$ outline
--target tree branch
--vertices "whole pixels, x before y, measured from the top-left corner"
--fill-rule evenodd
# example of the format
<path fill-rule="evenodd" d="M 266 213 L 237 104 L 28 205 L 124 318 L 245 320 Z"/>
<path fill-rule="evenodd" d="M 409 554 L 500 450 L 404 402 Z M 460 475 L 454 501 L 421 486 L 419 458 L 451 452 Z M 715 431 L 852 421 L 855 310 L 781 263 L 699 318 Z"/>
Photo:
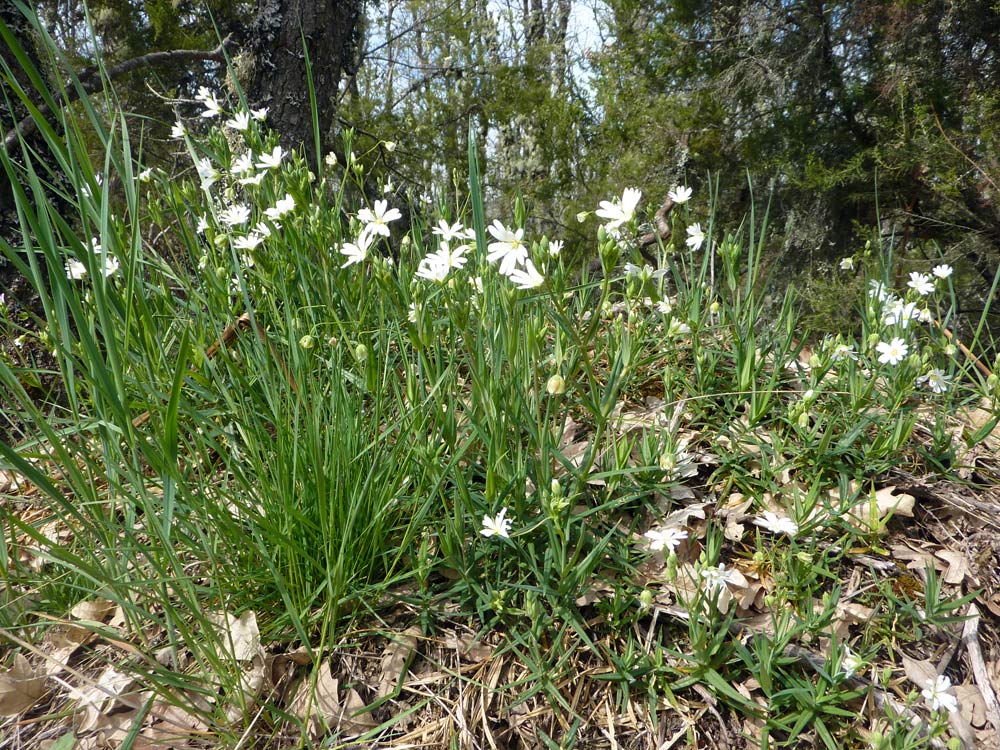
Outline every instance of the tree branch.
<path fill-rule="evenodd" d="M 228 36 L 215 50 L 172 50 L 153 52 L 121 62 L 107 69 L 106 73 L 109 79 L 114 79 L 139 68 L 174 62 L 202 61 L 225 62 L 224 46 L 229 40 Z M 86 69 L 77 76 L 80 86 L 65 85 L 66 96 L 64 104 L 68 105 L 80 98 L 81 94 L 92 94 L 103 85 L 103 79 L 99 74 L 100 69 L 95 66 Z M 9 152 L 20 137 L 24 137 L 38 131 L 35 116 L 28 115 L 17 123 L 4 137 L 4 150 Z M 52 109 L 43 103 L 38 108 L 38 116 L 44 117 L 52 114 Z"/>

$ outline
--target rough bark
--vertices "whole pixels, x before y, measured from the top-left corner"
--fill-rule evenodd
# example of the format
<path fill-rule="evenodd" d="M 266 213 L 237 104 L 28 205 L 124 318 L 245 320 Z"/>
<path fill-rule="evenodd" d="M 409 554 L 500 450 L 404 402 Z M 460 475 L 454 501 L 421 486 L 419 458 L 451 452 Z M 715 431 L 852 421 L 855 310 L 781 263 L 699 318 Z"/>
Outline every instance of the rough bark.
<path fill-rule="evenodd" d="M 255 105 L 269 107 L 269 120 L 287 147 L 303 146 L 310 161 L 315 162 L 313 130 L 303 37 L 307 46 L 316 96 L 321 146 L 324 151 L 330 145 L 332 125 L 334 121 L 340 83 L 355 72 L 355 51 L 362 11 L 363 0 L 257 0 L 250 39 L 253 62 L 253 73 L 248 92 Z"/>

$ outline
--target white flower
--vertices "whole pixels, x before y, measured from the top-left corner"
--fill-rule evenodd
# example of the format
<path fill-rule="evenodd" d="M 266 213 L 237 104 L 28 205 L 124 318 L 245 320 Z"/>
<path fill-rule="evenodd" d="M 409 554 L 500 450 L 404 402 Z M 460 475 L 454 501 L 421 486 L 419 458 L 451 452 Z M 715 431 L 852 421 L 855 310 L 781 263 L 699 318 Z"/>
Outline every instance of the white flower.
<path fill-rule="evenodd" d="M 241 185 L 260 185 L 266 175 L 266 171 L 262 171 L 248 177 L 241 178 L 237 181 Z"/>
<path fill-rule="evenodd" d="M 244 224 L 250 219 L 250 207 L 244 204 L 234 204 L 219 213 L 219 219 L 225 224 L 230 227 Z"/>
<path fill-rule="evenodd" d="M 231 172 L 236 175 L 250 173 L 254 170 L 253 161 L 253 156 L 252 152 L 246 152 L 239 155 L 231 162 Z"/>
<path fill-rule="evenodd" d="M 719 567 L 703 569 L 700 574 L 703 579 L 710 594 L 716 590 L 724 589 L 728 583 L 735 583 L 737 579 L 734 570 L 726 570 L 726 565 L 724 563 L 717 565 Z"/>
<path fill-rule="evenodd" d="M 798 532 L 800 526 L 790 518 L 779 516 L 772 511 L 765 511 L 763 515 L 754 519 L 753 523 L 758 526 L 774 533 L 783 533 L 789 536 L 795 536 Z"/>
<path fill-rule="evenodd" d="M 926 296 L 930 294 L 934 291 L 934 285 L 929 275 L 916 272 L 909 273 L 909 280 L 907 286 L 915 290 L 922 296 Z"/>
<path fill-rule="evenodd" d="M 921 385 L 926 384 L 934 393 L 939 394 L 948 390 L 949 384 L 949 378 L 941 368 L 933 368 L 928 374 L 920 376 L 916 379 L 917 385 Z"/>
<path fill-rule="evenodd" d="M 284 198 L 277 201 L 274 207 L 266 209 L 264 213 L 269 219 L 278 220 L 295 209 L 295 200 L 290 194 L 286 193 Z"/>
<path fill-rule="evenodd" d="M 206 214 L 199 217 L 196 227 L 196 233 L 202 234 L 208 230 L 209 226 Z"/>
<path fill-rule="evenodd" d="M 377 200 L 374 205 L 374 210 L 367 208 L 363 208 L 357 213 L 358 219 L 365 223 L 368 232 L 389 237 L 391 233 L 386 223 L 401 219 L 402 215 L 398 208 L 387 209 L 388 203 L 384 200 Z"/>
<path fill-rule="evenodd" d="M 267 170 L 280 166 L 285 153 L 280 145 L 273 147 L 271 154 L 261 154 L 256 165 L 258 169 Z"/>
<path fill-rule="evenodd" d="M 105 278 L 109 277 L 117 272 L 120 267 L 120 261 L 114 256 L 106 253 L 100 257 L 101 264 L 100 271 Z"/>
<path fill-rule="evenodd" d="M 265 237 L 256 232 L 252 232 L 245 236 L 239 237 L 234 240 L 233 244 L 236 249 L 245 250 L 253 250 L 263 242 Z M 246 265 L 253 266 L 252 262 L 244 264 Z"/>
<path fill-rule="evenodd" d="M 684 530 L 671 527 L 665 527 L 661 528 L 648 530 L 644 535 L 650 542 L 649 546 L 652 551 L 660 551 L 666 548 L 671 553 L 675 552 L 680 542 L 688 538 L 688 532 Z"/>
<path fill-rule="evenodd" d="M 437 282 L 443 282 L 447 277 L 451 268 L 447 261 L 436 253 L 433 253 L 426 256 L 420 261 L 415 276 Z"/>
<path fill-rule="evenodd" d="M 499 220 L 495 220 L 493 224 L 488 227 L 490 233 L 497 241 L 489 244 L 487 259 L 491 263 L 500 260 L 499 272 L 503 275 L 509 275 L 517 265 L 524 263 L 528 257 L 528 249 L 522 241 L 524 231 L 522 227 L 514 231 L 506 228 Z"/>
<path fill-rule="evenodd" d="M 267 223 L 263 221 L 259 221 L 257 225 L 254 227 L 254 231 L 259 234 L 265 239 L 269 238 L 272 233 L 271 227 L 267 225 Z M 274 229 L 281 229 L 281 224 L 276 221 L 274 223 Z"/>
<path fill-rule="evenodd" d="M 920 318 L 920 312 L 916 302 L 904 303 L 898 299 L 893 301 L 888 305 L 888 309 L 883 318 L 883 322 L 887 325 L 894 325 L 898 324 L 902 328 L 907 328 L 911 320 Z"/>
<path fill-rule="evenodd" d="M 854 344 L 847 344 L 841 343 L 836 345 L 830 355 L 830 361 L 833 363 L 846 359 L 857 360 L 857 355 L 854 348 Z"/>
<path fill-rule="evenodd" d="M 658 301 L 655 305 L 655 309 L 661 314 L 667 315 L 671 313 L 673 308 L 671 301 L 667 298 Z"/>
<path fill-rule="evenodd" d="M 464 233 L 465 229 L 461 223 L 457 223 L 450 225 L 443 219 L 439 219 L 437 227 L 432 228 L 432 233 L 442 238 L 443 241 L 449 242 L 455 239 L 459 239 L 464 238 Z"/>
<path fill-rule="evenodd" d="M 514 268 L 507 276 L 518 289 L 527 290 L 536 288 L 542 285 L 545 280 L 544 276 L 539 273 L 530 259 L 525 259 L 525 269 Z"/>
<path fill-rule="evenodd" d="M 844 257 L 840 262 L 839 266 L 840 270 L 845 271 L 850 271 L 854 269 L 854 259 L 851 257 Z"/>
<path fill-rule="evenodd" d="M 955 713 L 958 709 L 958 702 L 956 696 L 948 692 L 952 687 L 950 679 L 943 675 L 939 675 L 934 679 L 928 679 L 925 687 L 921 692 L 922 696 L 930 703 L 931 710 L 937 710 L 944 707 L 949 713 Z"/>
<path fill-rule="evenodd" d="M 607 219 L 606 226 L 610 228 L 616 228 L 630 221 L 634 217 L 636 208 L 641 198 L 641 191 L 634 188 L 626 188 L 623 192 L 622 197 L 613 202 L 607 201 L 601 201 L 600 206 L 595 213 L 602 218 Z"/>
<path fill-rule="evenodd" d="M 678 336 L 688 334 L 691 330 L 689 325 L 677 319 L 672 319 L 669 325 L 667 333 L 668 336 Z"/>
<path fill-rule="evenodd" d="M 562 250 L 563 245 L 563 241 L 559 240 L 553 240 L 549 242 L 548 248 L 548 252 L 550 257 L 555 257 L 559 256 Z"/>
<path fill-rule="evenodd" d="M 187 135 L 187 131 L 183 123 L 177 120 L 172 126 L 171 131 L 171 138 L 181 140 Z"/>
<path fill-rule="evenodd" d="M 940 279 L 945 279 L 951 276 L 953 272 L 953 268 L 949 265 L 943 264 L 933 267 L 932 272 L 933 276 Z"/>
<path fill-rule="evenodd" d="M 503 507 L 497 515 L 492 518 L 485 514 L 482 521 L 483 528 L 479 532 L 486 537 L 491 537 L 495 535 L 508 538 L 511 525 L 511 521 L 506 518 L 507 508 Z"/>
<path fill-rule="evenodd" d="M 268 107 L 264 107 L 259 109 L 253 110 L 252 109 L 250 113 L 253 119 L 258 121 L 262 121 L 266 119 L 268 111 Z"/>
<path fill-rule="evenodd" d="M 695 251 L 699 250 L 705 239 L 705 235 L 699 223 L 696 223 L 691 226 L 687 227 L 686 232 L 688 236 L 686 242 L 688 247 Z"/>
<path fill-rule="evenodd" d="M 372 235 L 366 231 L 362 231 L 357 239 L 356 243 L 344 243 L 339 251 L 348 258 L 342 266 L 342 269 L 351 265 L 363 262 L 367 258 L 367 254 L 372 242 Z"/>
<path fill-rule="evenodd" d="M 239 112 L 232 118 L 226 121 L 225 125 L 232 129 L 240 132 L 244 132 L 248 130 L 250 121 L 250 114 L 247 112 Z"/>
<path fill-rule="evenodd" d="M 71 280 L 79 280 L 84 278 L 87 274 L 87 270 L 83 263 L 76 259 L 68 259 L 65 264 L 66 277 Z"/>
<path fill-rule="evenodd" d="M 857 654 L 853 653 L 849 647 L 844 645 L 842 650 L 841 665 L 841 670 L 844 675 L 848 677 L 854 675 L 864 662 Z"/>
<path fill-rule="evenodd" d="M 148 168 L 141 171 L 138 176 L 138 181 L 142 183 L 147 183 L 151 181 L 153 173 L 153 168 Z"/>
<path fill-rule="evenodd" d="M 881 281 L 874 280 L 869 283 L 869 297 L 877 299 L 880 302 L 885 302 L 892 298 L 893 296 Z"/>
<path fill-rule="evenodd" d="M 214 92 L 208 92 L 208 96 L 201 99 L 206 108 L 200 115 L 203 118 L 209 119 L 214 118 L 222 114 L 222 107 L 215 95 Z"/>
<path fill-rule="evenodd" d="M 908 352 L 908 346 L 902 338 L 894 337 L 890 343 L 882 342 L 877 343 L 876 349 L 879 354 L 878 361 L 883 364 L 897 365 L 905 358 Z"/>
<path fill-rule="evenodd" d="M 219 180 L 221 176 L 217 169 L 212 164 L 208 157 L 195 161 L 195 166 L 200 178 L 202 189 L 209 189 L 215 182 Z"/>
<path fill-rule="evenodd" d="M 676 186 L 668 192 L 668 198 L 678 205 L 686 203 L 692 197 L 693 191 L 691 188 L 684 186 Z"/>

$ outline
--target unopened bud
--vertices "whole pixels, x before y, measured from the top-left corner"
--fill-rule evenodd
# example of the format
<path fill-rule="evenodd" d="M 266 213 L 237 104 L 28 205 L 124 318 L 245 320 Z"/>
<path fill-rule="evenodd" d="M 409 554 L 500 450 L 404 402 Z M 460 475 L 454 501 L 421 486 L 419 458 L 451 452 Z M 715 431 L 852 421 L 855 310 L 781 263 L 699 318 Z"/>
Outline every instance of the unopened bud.
<path fill-rule="evenodd" d="M 546 387 L 547 392 L 551 395 L 560 395 L 565 393 L 565 380 L 560 374 L 554 374 L 548 379 Z"/>

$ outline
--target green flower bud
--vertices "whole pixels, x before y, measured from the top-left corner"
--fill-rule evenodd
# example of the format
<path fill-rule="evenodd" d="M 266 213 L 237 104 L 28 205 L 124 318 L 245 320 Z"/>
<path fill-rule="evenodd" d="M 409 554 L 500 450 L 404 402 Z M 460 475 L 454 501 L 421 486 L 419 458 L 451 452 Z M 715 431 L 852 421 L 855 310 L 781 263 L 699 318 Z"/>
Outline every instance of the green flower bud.
<path fill-rule="evenodd" d="M 548 380 L 546 387 L 547 392 L 551 395 L 560 395 L 565 393 L 566 386 L 564 378 L 557 373 L 551 376 Z"/>
<path fill-rule="evenodd" d="M 313 336 L 308 334 L 301 337 L 298 342 L 300 347 L 304 350 L 310 350 L 316 347 L 316 338 Z"/>

